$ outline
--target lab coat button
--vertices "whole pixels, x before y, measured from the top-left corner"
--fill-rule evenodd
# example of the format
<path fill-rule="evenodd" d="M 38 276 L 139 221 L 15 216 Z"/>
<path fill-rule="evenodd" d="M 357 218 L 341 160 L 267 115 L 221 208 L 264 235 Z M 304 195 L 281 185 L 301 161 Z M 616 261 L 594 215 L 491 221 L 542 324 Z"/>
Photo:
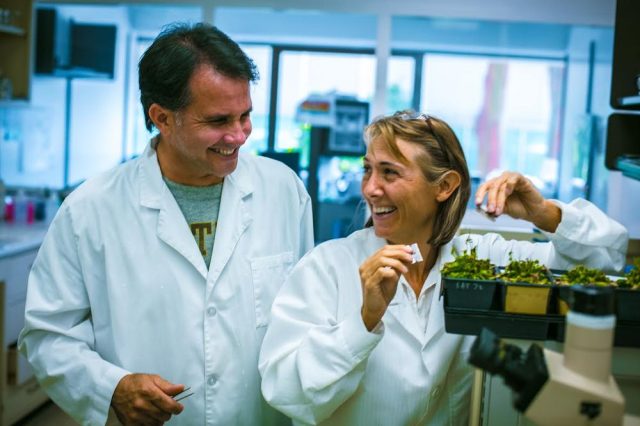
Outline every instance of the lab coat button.
<path fill-rule="evenodd" d="M 431 397 L 433 398 L 437 398 L 439 396 L 440 392 L 440 386 L 435 386 L 431 393 Z"/>
<path fill-rule="evenodd" d="M 209 386 L 213 386 L 216 383 L 217 379 L 216 375 L 214 374 L 210 374 L 207 380 L 207 382 Z"/>
<path fill-rule="evenodd" d="M 206 312 L 207 312 L 207 315 L 211 317 L 215 315 L 216 315 L 217 311 L 214 307 L 209 307 Z"/>

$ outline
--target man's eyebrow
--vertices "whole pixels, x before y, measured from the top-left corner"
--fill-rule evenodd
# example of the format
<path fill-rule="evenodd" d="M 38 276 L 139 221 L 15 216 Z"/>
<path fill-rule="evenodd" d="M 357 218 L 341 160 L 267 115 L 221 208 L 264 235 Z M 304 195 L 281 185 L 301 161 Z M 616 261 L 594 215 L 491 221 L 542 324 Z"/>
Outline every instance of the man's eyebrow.
<path fill-rule="evenodd" d="M 230 114 L 212 114 L 204 117 L 206 121 L 215 121 L 226 120 L 233 116 Z M 242 113 L 241 116 L 243 116 L 249 114 L 253 111 L 252 107 Z"/>

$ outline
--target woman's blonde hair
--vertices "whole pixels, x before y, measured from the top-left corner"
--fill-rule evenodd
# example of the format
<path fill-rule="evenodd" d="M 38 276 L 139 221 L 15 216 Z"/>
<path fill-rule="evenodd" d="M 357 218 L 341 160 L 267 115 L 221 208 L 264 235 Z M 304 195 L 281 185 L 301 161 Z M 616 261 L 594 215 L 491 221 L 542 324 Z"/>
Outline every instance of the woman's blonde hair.
<path fill-rule="evenodd" d="M 410 110 L 397 111 L 392 115 L 375 119 L 364 131 L 364 139 L 367 144 L 374 140 L 380 140 L 385 142 L 391 153 L 404 163 L 409 161 L 400 151 L 396 142 L 398 138 L 417 145 L 421 148 L 422 153 L 418 158 L 419 166 L 427 181 L 432 184 L 438 184 L 448 171 L 456 171 L 460 176 L 461 182 L 448 199 L 439 204 L 431 237 L 427 242 L 436 248 L 449 242 L 454 236 L 463 218 L 470 195 L 470 178 L 465 156 L 459 141 L 452 129 L 443 120 Z M 372 221 L 370 217 L 365 226 L 372 226 Z"/>

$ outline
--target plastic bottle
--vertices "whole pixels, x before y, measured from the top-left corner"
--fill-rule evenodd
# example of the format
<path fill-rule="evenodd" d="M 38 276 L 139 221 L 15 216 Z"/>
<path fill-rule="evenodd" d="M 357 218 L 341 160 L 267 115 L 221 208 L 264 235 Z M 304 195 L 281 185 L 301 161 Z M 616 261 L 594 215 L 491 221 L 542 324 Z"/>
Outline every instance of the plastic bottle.
<path fill-rule="evenodd" d="M 26 223 L 29 224 L 33 224 L 35 220 L 35 205 L 33 200 L 29 198 L 28 197 L 26 204 Z"/>
<path fill-rule="evenodd" d="M 27 210 L 28 198 L 25 193 L 21 188 L 16 194 L 14 198 L 15 212 L 15 222 L 21 224 L 27 223 Z"/>
<path fill-rule="evenodd" d="M 5 199 L 4 216 L 4 220 L 8 223 L 13 223 L 15 220 L 15 204 L 13 198 L 10 196 L 6 196 Z"/>
<path fill-rule="evenodd" d="M 0 181 L 0 220 L 4 219 L 5 205 L 6 189 L 2 180 L 1 178 Z M 2 129 L 0 127 L 0 134 L 2 133 Z"/>
<path fill-rule="evenodd" d="M 55 191 L 49 191 L 48 195 L 45 202 L 45 223 L 49 223 L 53 220 L 59 208 L 60 204 L 58 193 Z"/>

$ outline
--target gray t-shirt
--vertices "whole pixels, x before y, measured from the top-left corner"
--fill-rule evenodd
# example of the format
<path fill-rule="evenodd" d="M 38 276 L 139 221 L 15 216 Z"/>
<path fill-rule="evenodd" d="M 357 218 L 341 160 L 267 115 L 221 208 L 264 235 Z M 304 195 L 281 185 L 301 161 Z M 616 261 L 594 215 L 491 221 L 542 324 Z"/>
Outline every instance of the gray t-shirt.
<path fill-rule="evenodd" d="M 213 245 L 214 242 L 223 184 L 200 187 L 184 185 L 171 181 L 165 177 L 164 180 L 173 195 L 183 214 L 188 224 L 208 268 L 211 260 Z"/>

